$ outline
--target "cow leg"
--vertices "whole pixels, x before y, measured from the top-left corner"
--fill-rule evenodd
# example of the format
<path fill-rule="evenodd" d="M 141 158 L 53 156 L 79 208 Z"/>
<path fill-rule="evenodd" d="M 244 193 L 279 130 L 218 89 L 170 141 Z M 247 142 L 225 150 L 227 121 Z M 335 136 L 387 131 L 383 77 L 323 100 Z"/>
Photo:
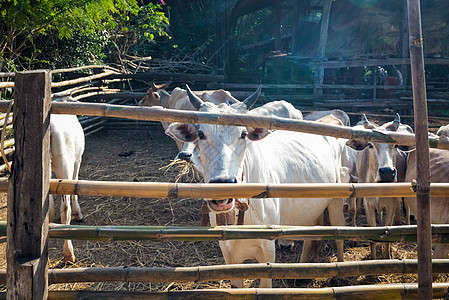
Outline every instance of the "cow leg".
<path fill-rule="evenodd" d="M 329 218 L 331 225 L 336 226 L 345 226 L 346 224 L 343 212 L 343 201 L 345 201 L 341 198 L 333 198 L 330 203 L 328 207 L 329 214 Z M 343 262 L 344 260 L 343 256 L 344 250 L 344 241 L 342 240 L 338 240 L 336 241 L 337 247 L 337 261 L 339 262 Z"/>
<path fill-rule="evenodd" d="M 403 204 L 405 212 L 405 223 L 406 225 L 410 225 L 411 223 L 410 217 L 411 213 L 410 209 L 410 205 L 407 197 L 404 197 L 403 200 Z"/>
<path fill-rule="evenodd" d="M 226 264 L 238 264 L 243 263 L 247 259 L 256 259 L 260 263 L 270 263 L 275 262 L 275 242 L 268 240 L 237 240 L 235 241 L 221 241 L 219 242 Z M 272 278 L 260 278 L 260 288 L 272 288 Z M 243 288 L 243 279 L 238 280 L 231 280 L 231 286 L 239 288 Z"/>
<path fill-rule="evenodd" d="M 70 197 L 67 195 L 63 195 L 61 203 L 60 213 L 61 217 L 61 223 L 69 225 L 71 220 L 71 212 Z M 64 243 L 63 249 L 64 261 L 67 262 L 75 262 L 75 257 L 73 247 L 71 240 L 65 240 Z"/>
<path fill-rule="evenodd" d="M 71 220 L 71 210 L 70 195 L 63 195 L 62 197 L 60 209 L 61 224 L 65 224 L 69 225 Z M 64 164 L 58 164 L 54 170 L 55 174 L 58 178 L 66 179 L 71 178 L 74 173 L 73 166 L 75 165 L 70 163 L 66 165 Z M 65 240 L 63 249 L 64 261 L 75 262 L 75 257 L 71 240 Z"/>
<path fill-rule="evenodd" d="M 308 263 L 310 260 L 310 254 L 312 246 L 312 240 L 304 240 L 303 245 L 302 251 L 300 259 L 300 263 Z"/>
<path fill-rule="evenodd" d="M 356 225 L 357 209 L 357 199 L 356 197 L 353 197 L 349 198 L 349 215 L 350 215 L 352 220 L 352 224 L 354 227 L 358 225 Z"/>
<path fill-rule="evenodd" d="M 400 210 L 400 204 L 401 198 L 395 198 L 391 199 L 385 198 L 379 198 L 380 207 L 385 207 L 386 211 L 386 217 L 385 226 L 389 226 L 393 225 L 396 212 Z M 382 243 L 384 244 L 383 251 L 383 258 L 390 259 L 390 254 L 391 256 L 390 249 L 390 243 Z"/>
<path fill-rule="evenodd" d="M 395 221 L 394 225 L 402 225 L 401 210 L 402 199 L 403 198 L 399 197 L 397 198 L 396 199 L 396 204 Z"/>
<path fill-rule="evenodd" d="M 238 242 L 236 241 L 219 241 L 219 245 L 222 251 L 223 256 L 226 264 L 238 264 L 243 262 L 243 260 L 237 262 L 237 261 L 234 255 L 233 256 L 230 249 L 235 248 L 235 242 Z M 237 280 L 230 280 L 230 283 L 232 287 L 241 288 L 243 288 L 243 279 L 239 279 Z"/>
<path fill-rule="evenodd" d="M 49 195 L 49 222 L 52 223 L 54 222 L 54 202 L 53 195 Z"/>
<path fill-rule="evenodd" d="M 373 203 L 377 202 L 376 198 L 369 197 L 365 197 L 364 200 L 364 205 L 367 222 L 370 227 L 374 227 L 377 225 L 376 221 L 376 217 L 375 206 L 374 208 Z M 376 249 L 377 243 L 373 242 L 370 242 L 371 254 L 371 259 L 376 259 L 377 257 Z"/>
<path fill-rule="evenodd" d="M 83 214 L 82 214 L 80 206 L 78 202 L 78 195 L 72 195 L 72 213 L 74 217 L 73 217 L 75 221 L 82 221 L 83 219 Z M 78 180 L 79 171 L 80 167 L 81 161 L 76 161 L 74 165 L 73 179 L 76 180 Z"/>

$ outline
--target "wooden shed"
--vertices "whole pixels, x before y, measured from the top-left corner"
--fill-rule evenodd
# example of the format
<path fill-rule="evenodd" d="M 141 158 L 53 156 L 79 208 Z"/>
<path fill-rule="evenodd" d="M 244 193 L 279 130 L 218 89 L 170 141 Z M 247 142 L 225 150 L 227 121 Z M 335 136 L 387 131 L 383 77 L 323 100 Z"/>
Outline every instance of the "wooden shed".
<path fill-rule="evenodd" d="M 304 109 L 342 108 L 354 112 L 377 106 L 377 113 L 399 112 L 403 114 L 411 114 L 412 106 L 406 1 L 372 0 L 286 0 L 282 1 L 264 0 L 238 0 L 228 7 L 224 18 L 227 35 L 234 36 L 228 46 L 226 77 L 230 85 L 222 84 L 223 88 L 236 89 L 254 88 L 250 83 L 261 83 L 267 86 L 264 90 L 269 98 L 284 97 Z M 445 116 L 444 111 L 449 99 L 449 43 L 447 39 L 449 32 L 449 5 L 448 1 L 422 0 L 422 15 L 427 86 L 431 114 Z M 242 72 L 241 60 L 246 60 L 247 64 L 259 67 L 255 72 Z M 215 83 L 209 87 L 218 87 Z"/>

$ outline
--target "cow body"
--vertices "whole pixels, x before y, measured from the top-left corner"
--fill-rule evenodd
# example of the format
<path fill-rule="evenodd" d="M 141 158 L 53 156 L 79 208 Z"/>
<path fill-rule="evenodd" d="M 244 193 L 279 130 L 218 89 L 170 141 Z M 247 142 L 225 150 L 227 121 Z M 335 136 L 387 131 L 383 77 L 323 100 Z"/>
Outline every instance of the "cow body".
<path fill-rule="evenodd" d="M 82 157 L 84 151 L 85 143 L 84 133 L 80 123 L 75 115 L 70 115 L 52 114 L 50 117 L 50 140 L 51 162 L 51 169 L 58 179 L 62 179 L 77 180 Z M 78 221 L 82 220 L 83 216 L 79 205 L 77 195 L 63 195 L 60 208 L 61 224 L 70 224 L 72 212 L 74 215 L 74 219 Z M 65 240 L 64 245 L 63 252 L 65 260 L 74 262 L 75 258 L 72 244 L 70 240 Z M 49 214 L 51 223 L 53 221 L 54 213 L 54 205 L 53 198 L 50 196 Z"/>
<path fill-rule="evenodd" d="M 365 141 L 350 140 L 346 143 L 354 149 L 358 151 L 356 159 L 356 165 L 359 183 L 393 182 L 397 182 L 398 178 L 397 160 L 398 150 L 396 146 L 390 144 L 369 142 Z M 380 216 L 384 208 L 386 212 L 386 216 L 385 225 L 388 226 L 392 225 L 396 214 L 400 209 L 401 198 L 365 197 L 363 200 L 368 226 L 377 226 L 376 211 Z M 381 126 L 369 122 L 364 114 L 362 124 L 354 127 L 358 129 L 369 129 L 387 132 L 389 131 L 411 133 L 412 131 L 410 127 L 400 123 L 399 115 L 397 115 L 394 121 L 386 123 Z M 376 243 L 371 242 L 371 258 L 376 260 Z M 389 257 L 390 253 L 389 248 L 389 244 L 385 244 L 384 257 Z"/>
<path fill-rule="evenodd" d="M 430 170 L 430 181 L 433 183 L 449 183 L 449 151 L 445 150 L 430 148 L 429 153 L 430 160 L 429 164 Z M 431 224 L 449 224 L 449 216 L 448 212 L 449 206 L 449 197 L 431 197 Z M 412 179 L 416 179 L 416 151 L 413 151 L 408 154 L 407 165 L 406 182 L 410 182 Z M 449 252 L 449 245 L 445 244 L 435 244 L 434 249 L 433 258 L 438 259 L 447 259 Z M 419 214 L 417 210 L 417 201 L 416 197 L 407 197 L 406 200 L 409 203 L 411 212 L 419 218 Z"/>
<path fill-rule="evenodd" d="M 276 130 L 270 133 L 267 129 L 205 124 L 171 124 L 166 133 L 183 141 L 196 141 L 205 180 L 210 183 L 310 183 L 314 182 L 333 183 L 339 182 L 341 148 L 335 138 L 288 131 Z M 244 223 L 248 225 L 315 225 L 328 206 L 332 225 L 344 225 L 343 210 L 339 201 L 333 202 L 331 198 L 312 199 L 274 198 L 265 198 L 261 199 L 238 199 L 248 203 L 250 209 L 246 212 Z M 243 240 L 221 241 L 220 245 L 226 264 L 242 263 L 245 259 L 255 259 L 260 262 L 275 262 L 275 241 L 254 239 L 255 240 Z M 226 104 L 216 105 L 204 102 L 190 93 L 190 99 L 200 111 L 219 113 L 247 113 L 252 104 L 253 95 L 244 101 L 230 105 Z M 234 208 L 235 199 L 214 199 L 207 202 L 211 212 L 211 221 L 214 226 L 215 214 L 229 212 Z M 261 279 L 261 287 L 271 287 L 271 279 Z M 343 261 L 343 242 L 340 240 L 338 259 Z M 304 249 L 308 248 L 310 241 L 305 241 Z M 242 287 L 242 281 L 235 284 Z"/>

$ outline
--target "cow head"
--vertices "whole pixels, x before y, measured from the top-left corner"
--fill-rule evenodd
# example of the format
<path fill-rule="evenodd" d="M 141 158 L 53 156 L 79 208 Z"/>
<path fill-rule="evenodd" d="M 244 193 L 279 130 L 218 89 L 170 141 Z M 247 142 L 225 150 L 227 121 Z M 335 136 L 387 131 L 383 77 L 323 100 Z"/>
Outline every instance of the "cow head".
<path fill-rule="evenodd" d="M 157 85 L 153 82 L 151 86 L 147 91 L 146 95 L 139 101 L 139 105 L 142 106 L 146 106 L 150 107 L 155 106 L 161 106 L 161 98 L 165 97 L 169 97 L 169 94 L 164 90 L 173 82 L 171 81 L 168 82 L 164 84 L 158 85 Z"/>
<path fill-rule="evenodd" d="M 228 126 L 208 124 L 190 124 L 172 123 L 166 131 L 166 134 L 182 142 L 195 142 L 197 151 L 200 158 L 198 162 L 202 171 L 205 181 L 209 183 L 236 183 L 242 180 L 242 165 L 246 148 L 248 143 L 262 139 L 270 133 L 267 129 L 259 128 L 252 128 L 240 126 Z M 238 113 L 242 114 L 247 113 L 250 108 L 254 105 L 260 93 L 260 88 L 246 99 L 242 102 L 230 103 L 224 103 L 217 105 L 209 102 L 205 102 L 191 92 L 188 86 L 186 88 L 191 103 L 198 110 L 204 112 L 234 114 Z M 208 202 L 209 207 L 212 212 L 219 213 L 225 213 L 232 209 L 234 205 L 234 199 L 217 199 Z"/>
<path fill-rule="evenodd" d="M 375 182 L 397 182 L 396 157 L 397 148 L 407 150 L 401 146 L 391 144 L 372 142 L 357 140 L 349 140 L 347 143 L 348 146 L 356 150 L 361 151 L 368 149 L 369 153 L 369 162 L 362 162 L 364 163 L 368 163 L 367 169 L 368 168 L 371 175 Z M 355 127 L 358 127 L 383 132 L 389 131 L 392 132 L 396 132 L 413 133 L 413 130 L 407 125 L 401 124 L 399 114 L 396 114 L 395 119 L 391 122 L 386 123 L 381 126 L 375 124 L 368 121 L 365 115 L 362 116 L 362 124 Z"/>

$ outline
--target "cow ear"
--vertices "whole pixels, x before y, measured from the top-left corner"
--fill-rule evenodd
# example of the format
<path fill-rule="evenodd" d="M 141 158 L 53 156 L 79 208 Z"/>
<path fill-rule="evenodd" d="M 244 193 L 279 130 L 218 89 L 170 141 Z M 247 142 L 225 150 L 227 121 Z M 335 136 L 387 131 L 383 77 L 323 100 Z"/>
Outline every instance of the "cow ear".
<path fill-rule="evenodd" d="M 247 127 L 248 134 L 247 136 L 250 140 L 255 141 L 260 140 L 266 137 L 271 132 L 267 129 L 263 128 L 259 128 Z"/>
<path fill-rule="evenodd" d="M 368 146 L 369 146 L 369 142 L 360 140 L 348 140 L 346 143 L 346 145 L 355 150 L 360 151 L 364 149 Z"/>
<path fill-rule="evenodd" d="M 169 136 L 181 142 L 191 142 L 195 141 L 198 137 L 198 125 L 194 124 L 173 123 L 166 129 L 165 133 Z"/>

